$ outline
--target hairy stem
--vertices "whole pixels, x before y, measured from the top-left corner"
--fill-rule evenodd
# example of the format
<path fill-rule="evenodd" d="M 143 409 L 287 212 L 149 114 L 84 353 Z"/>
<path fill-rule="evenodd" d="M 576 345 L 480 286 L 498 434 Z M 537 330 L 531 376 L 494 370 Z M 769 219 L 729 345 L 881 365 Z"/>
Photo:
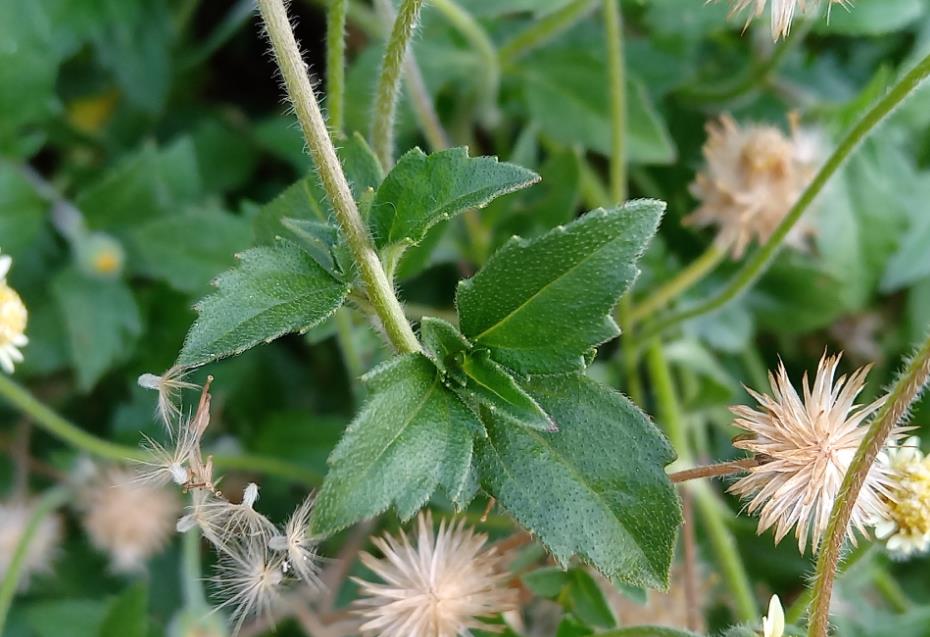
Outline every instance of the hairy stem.
<path fill-rule="evenodd" d="M 756 602 L 747 574 L 734 539 L 723 518 L 725 509 L 705 483 L 697 482 L 687 486 L 692 490 L 696 507 L 703 522 L 723 576 L 732 594 L 740 621 L 755 621 L 758 617 Z M 672 444 L 679 456 L 678 462 L 691 463 L 691 452 L 675 384 L 660 341 L 654 337 L 650 343 L 647 352 L 647 361 L 657 405 L 657 415 L 662 422 Z"/>
<path fill-rule="evenodd" d="M 747 458 L 734 461 L 696 467 L 689 469 L 675 472 L 668 475 L 669 479 L 674 483 L 680 483 L 708 477 L 717 477 L 730 475 L 746 471 L 746 470 L 760 465 L 761 461 L 756 458 Z"/>
<path fill-rule="evenodd" d="M 45 493 L 38 501 L 26 525 L 13 550 L 10 562 L 0 583 L 0 634 L 4 634 L 4 627 L 12 601 L 18 587 L 28 554 L 29 546 L 43 520 L 56 509 L 66 503 L 70 496 L 70 492 L 64 488 L 56 487 Z"/>
<path fill-rule="evenodd" d="M 344 115 L 345 72 L 345 31 L 349 0 L 329 0 L 327 11 L 326 44 L 326 99 L 328 119 L 331 130 L 338 134 L 342 134 Z"/>
<path fill-rule="evenodd" d="M 366 288 L 371 305 L 381 322 L 389 341 L 400 353 L 419 352 L 421 348 L 397 298 L 374 248 L 370 235 L 360 215 L 327 129 L 303 60 L 289 22 L 283 0 L 258 0 L 259 7 L 289 97 L 292 103 L 312 157 L 318 170 L 323 187 L 329 197 Z"/>
<path fill-rule="evenodd" d="M 0 395 L 14 407 L 27 416 L 37 425 L 54 436 L 76 448 L 98 457 L 118 462 L 122 462 L 147 459 L 147 454 L 141 448 L 117 444 L 97 437 L 85 431 L 64 418 L 32 396 L 27 390 L 5 375 L 0 374 Z M 322 481 L 321 476 L 315 472 L 273 457 L 266 457 L 243 454 L 234 456 L 226 455 L 213 455 L 214 463 L 217 468 L 238 469 L 260 472 L 295 481 L 310 486 L 319 485 Z"/>
<path fill-rule="evenodd" d="M 407 49 L 416 26 L 424 0 L 402 0 L 401 4 L 386 45 L 376 89 L 371 132 L 372 146 L 375 153 L 379 158 L 386 171 L 393 165 L 394 122 L 402 72 Z"/>
<path fill-rule="evenodd" d="M 636 304 L 630 312 L 630 321 L 634 324 L 649 318 L 693 286 L 711 272 L 726 257 L 726 250 L 714 243 L 700 256 L 692 262 L 675 276 L 649 295 L 646 299 Z"/>
<path fill-rule="evenodd" d="M 575 0 L 562 8 L 536 21 L 508 41 L 500 48 L 499 57 L 502 66 L 509 65 L 528 52 L 545 44 L 584 18 L 595 6 L 595 0 Z"/>
<path fill-rule="evenodd" d="M 842 140 L 766 243 L 757 250 L 721 292 L 700 304 L 673 314 L 658 322 L 649 330 L 650 334 L 659 333 L 681 322 L 718 309 L 744 292 L 766 271 L 781 247 L 784 240 L 809 206 L 821 192 L 826 184 L 858 146 L 887 116 L 891 111 L 905 100 L 930 74 L 930 56 L 929 54 L 895 84 L 890 91 L 871 108 Z"/>
<path fill-rule="evenodd" d="M 887 440 L 924 388 L 930 375 L 930 335 L 928 335 L 895 383 L 873 420 L 848 469 L 833 507 L 825 534 L 824 543 L 818 557 L 812 591 L 812 602 L 808 633 L 809 637 L 826 637 L 828 633 L 830 600 L 843 545 L 847 530 L 858 496 L 872 466 Z"/>
<path fill-rule="evenodd" d="M 861 543 L 846 555 L 839 566 L 839 575 L 849 571 L 857 564 L 867 561 L 876 555 L 881 550 L 878 545 L 867 543 Z M 807 611 L 811 600 L 811 589 L 808 588 L 801 592 L 798 596 L 785 611 L 786 623 L 796 625 L 800 623 Z"/>
<path fill-rule="evenodd" d="M 603 16 L 605 24 L 606 53 L 608 64 L 608 77 L 610 94 L 611 138 L 610 173 L 610 193 L 614 203 L 619 204 L 626 200 L 627 194 L 626 132 L 627 116 L 627 105 L 625 85 L 625 62 L 623 48 L 622 19 L 618 0 L 603 0 Z"/>

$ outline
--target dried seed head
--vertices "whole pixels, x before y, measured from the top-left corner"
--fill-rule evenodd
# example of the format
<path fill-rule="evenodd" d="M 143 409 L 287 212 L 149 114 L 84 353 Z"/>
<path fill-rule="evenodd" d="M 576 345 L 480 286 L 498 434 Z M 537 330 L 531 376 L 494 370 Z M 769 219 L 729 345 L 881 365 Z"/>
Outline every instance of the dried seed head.
<path fill-rule="evenodd" d="M 23 362 L 23 356 L 20 349 L 28 344 L 28 339 L 25 334 L 28 318 L 28 312 L 25 305 L 17 292 L 6 283 L 6 276 L 12 265 L 12 259 L 7 255 L 0 255 L 0 368 L 9 374 L 13 374 L 15 363 Z"/>
<path fill-rule="evenodd" d="M 920 439 L 912 436 L 902 444 L 888 451 L 888 463 L 892 473 L 891 493 L 886 497 L 887 515 L 874 522 L 876 537 L 885 541 L 886 546 L 893 556 L 904 559 L 918 553 L 927 552 L 930 547 L 930 457 L 925 456 L 920 449 Z"/>
<path fill-rule="evenodd" d="M 752 241 L 765 242 L 785 217 L 813 177 L 822 154 L 822 144 L 817 136 L 801 129 L 793 118 L 791 136 L 786 136 L 776 127 L 759 125 L 741 126 L 727 114 L 707 125 L 708 140 L 704 147 L 706 165 L 691 185 L 691 192 L 702 204 L 683 221 L 687 224 L 702 227 L 713 225 L 718 227 L 718 244 L 730 250 L 734 258 L 740 258 Z M 791 244 L 801 248 L 810 228 L 797 224 L 786 240 Z"/>
<path fill-rule="evenodd" d="M 319 557 L 316 551 L 317 546 L 315 540 L 308 534 L 309 519 L 312 508 L 313 498 L 311 493 L 301 504 L 290 517 L 285 527 L 283 535 L 275 535 L 269 540 L 268 545 L 272 550 L 285 552 L 287 558 L 285 564 L 286 571 L 293 574 L 299 579 L 316 591 L 322 589 L 322 583 L 319 577 Z"/>
<path fill-rule="evenodd" d="M 158 391 L 158 400 L 156 404 L 156 413 L 159 419 L 170 432 L 173 422 L 180 419 L 181 415 L 180 403 L 183 390 L 199 388 L 196 384 L 183 380 L 190 370 L 177 366 L 173 366 L 160 376 L 150 373 L 142 374 L 137 381 L 140 387 Z"/>
<path fill-rule="evenodd" d="M 834 378 L 840 357 L 823 355 L 814 382 L 810 387 L 806 373 L 803 379 L 803 401 L 791 383 L 782 363 L 776 375 L 769 374 L 773 397 L 748 390 L 759 404 L 759 410 L 744 406 L 730 408 L 737 417 L 733 424 L 753 435 L 733 443 L 735 447 L 766 457 L 768 461 L 750 469 L 748 475 L 735 483 L 729 490 L 748 499 L 747 509 L 749 513 L 759 512 L 759 534 L 774 526 L 777 543 L 794 527 L 800 552 L 804 553 L 809 536 L 815 553 L 826 528 L 830 514 L 848 468 L 868 428 L 860 425 L 882 405 L 883 398 L 863 407 L 853 404 L 863 387 L 869 368 L 860 369 L 849 377 Z M 849 529 L 849 538 L 855 542 L 855 529 L 863 533 L 868 522 L 882 516 L 886 509 L 884 498 L 888 495 L 891 484 L 890 470 L 881 462 L 877 462 L 870 470 L 854 508 Z M 897 430 L 891 438 L 901 436 Z"/>
<path fill-rule="evenodd" d="M 22 589 L 28 586 L 29 577 L 35 573 L 48 572 L 51 568 L 52 559 L 61 540 L 61 521 L 56 515 L 47 515 L 41 522 L 28 546 L 19 585 Z M 0 580 L 4 577 L 12 561 L 12 557 L 34 511 L 35 506 L 33 502 L 18 500 L 0 502 Z"/>
<path fill-rule="evenodd" d="M 359 602 L 359 612 L 366 620 L 360 629 L 362 634 L 383 637 L 452 637 L 470 635 L 470 630 L 489 628 L 479 619 L 515 608 L 515 593 L 504 586 L 508 576 L 500 571 L 499 557 L 493 549 L 484 549 L 487 537 L 465 528 L 464 521 L 449 527 L 443 520 L 437 534 L 433 535 L 431 514 L 418 516 L 415 546 L 404 532 L 399 538 L 387 536 L 373 540 L 384 557 L 378 559 L 366 553 L 361 556 L 364 565 L 385 582 L 380 584 L 357 580 L 363 597 Z"/>
<path fill-rule="evenodd" d="M 83 511 L 82 523 L 93 545 L 109 555 L 113 569 L 120 572 L 128 572 L 140 570 L 147 560 L 163 548 L 171 536 L 180 506 L 176 493 L 170 490 L 149 484 L 140 483 L 134 473 L 124 468 L 111 467 L 102 471 L 80 490 L 79 504 Z"/>
<path fill-rule="evenodd" d="M 224 600 L 218 608 L 230 608 L 234 634 L 238 633 L 246 619 L 255 615 L 262 615 L 271 620 L 271 611 L 279 601 L 285 585 L 284 557 L 269 550 L 265 542 L 249 542 L 238 546 L 232 551 L 221 553 L 212 581 L 219 597 Z"/>
<path fill-rule="evenodd" d="M 771 0 L 771 26 L 772 36 L 774 40 L 787 37 L 796 14 L 806 12 L 820 5 L 819 0 Z M 732 9 L 731 15 L 741 13 L 748 9 L 747 27 L 753 18 L 763 15 L 768 0 L 731 0 Z M 834 3 L 846 6 L 850 4 L 849 0 L 828 0 L 830 8 Z"/>

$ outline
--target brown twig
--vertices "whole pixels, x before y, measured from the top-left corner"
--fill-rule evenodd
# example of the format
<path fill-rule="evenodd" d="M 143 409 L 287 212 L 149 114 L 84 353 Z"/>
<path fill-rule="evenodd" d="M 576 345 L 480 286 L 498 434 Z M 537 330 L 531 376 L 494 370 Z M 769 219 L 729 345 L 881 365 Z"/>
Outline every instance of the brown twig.
<path fill-rule="evenodd" d="M 697 592 L 696 543 L 694 525 L 694 519 L 691 493 L 686 489 L 682 489 L 683 529 L 682 539 L 683 545 L 684 573 L 684 588 L 686 603 L 687 628 L 692 631 L 698 631 L 701 627 L 701 617 Z"/>
<path fill-rule="evenodd" d="M 669 479 L 674 483 L 680 483 L 701 478 L 723 476 L 741 472 L 763 464 L 764 461 L 756 457 L 752 457 L 739 460 L 697 467 L 672 473 L 668 475 Z"/>
<path fill-rule="evenodd" d="M 368 520 L 355 526 L 340 550 L 339 554 L 321 574 L 321 579 L 325 592 L 319 604 L 319 610 L 323 615 L 332 611 L 343 583 L 354 563 L 358 554 L 367 542 L 374 525 L 374 521 Z"/>

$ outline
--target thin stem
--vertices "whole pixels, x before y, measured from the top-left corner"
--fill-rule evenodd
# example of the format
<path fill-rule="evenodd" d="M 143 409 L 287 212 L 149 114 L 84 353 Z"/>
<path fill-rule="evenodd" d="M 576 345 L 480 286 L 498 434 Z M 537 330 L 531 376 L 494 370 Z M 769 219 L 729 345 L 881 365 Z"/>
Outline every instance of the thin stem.
<path fill-rule="evenodd" d="M 723 506 L 704 481 L 688 484 L 694 496 L 695 505 L 704 523 L 708 536 L 717 558 L 717 562 L 734 599 L 740 621 L 755 621 L 758 617 L 756 602 L 747 574 L 734 539 L 723 518 Z M 655 337 L 650 343 L 647 352 L 647 363 L 657 404 L 657 413 L 674 448 L 679 456 L 679 462 L 691 463 L 690 447 L 685 428 L 685 424 L 672 375 L 659 340 Z"/>
<path fill-rule="evenodd" d="M 808 633 L 809 637 L 826 637 L 828 633 L 830 600 L 842 548 L 851 516 L 861 489 L 877 457 L 891 434 L 924 388 L 930 375 L 930 335 L 928 335 L 895 383 L 873 420 L 848 469 L 833 507 L 825 534 L 823 546 L 817 560 Z"/>
<path fill-rule="evenodd" d="M 327 15 L 326 45 L 327 49 L 326 68 L 326 99 L 328 118 L 330 129 L 335 132 L 341 134 L 343 129 L 345 81 L 345 31 L 349 0 L 329 0 Z"/>
<path fill-rule="evenodd" d="M 534 22 L 528 27 L 505 43 L 499 50 L 499 58 L 502 66 L 507 66 L 528 52 L 547 43 L 585 17 L 593 8 L 596 0 L 575 0 L 563 8 L 544 17 L 540 20 Z"/>
<path fill-rule="evenodd" d="M 379 260 L 368 231 L 360 215 L 325 124 L 303 60 L 289 22 L 283 0 L 259 0 L 259 7 L 288 93 L 320 176 L 321 182 L 330 199 L 339 222 L 366 286 L 371 305 L 380 319 L 389 340 L 400 353 L 418 352 L 421 348 Z"/>
<path fill-rule="evenodd" d="M 681 491 L 683 525 L 682 534 L 682 550 L 684 566 L 684 590 L 686 602 L 686 623 L 689 630 L 699 630 L 701 618 L 697 579 L 697 562 L 696 537 L 694 525 L 693 494 L 686 490 Z"/>
<path fill-rule="evenodd" d="M 402 0 L 401 4 L 385 49 L 375 95 L 371 136 L 373 149 L 385 169 L 389 169 L 393 164 L 394 136 L 394 121 L 404 59 L 422 7 L 423 0 Z M 264 0 L 261 4 L 265 4 L 269 0 Z"/>
<path fill-rule="evenodd" d="M 905 613 L 911 608 L 912 603 L 901 586 L 887 570 L 884 566 L 876 565 L 872 573 L 872 582 L 876 588 L 895 613 Z"/>
<path fill-rule="evenodd" d="M 363 3 L 349 0 L 347 10 L 348 22 L 359 29 L 371 38 L 376 38 L 382 36 L 382 29 L 378 18 L 373 10 L 367 5 Z M 324 9 L 329 9 L 330 0 L 306 0 L 310 3 Z"/>
<path fill-rule="evenodd" d="M 480 101 L 485 111 L 496 108 L 497 97 L 500 81 L 500 69 L 498 53 L 493 42 L 481 25 L 472 15 L 452 0 L 431 0 L 430 4 L 436 8 L 457 31 L 465 38 L 478 54 L 481 59 L 482 67 L 480 77 L 482 84 Z"/>
<path fill-rule="evenodd" d="M 360 405 L 362 397 L 362 390 L 360 379 L 365 372 L 364 364 L 354 340 L 352 318 L 349 308 L 343 307 L 338 310 L 335 315 L 336 334 L 339 346 L 349 379 L 351 390 L 356 403 Z"/>
<path fill-rule="evenodd" d="M 718 309 L 744 292 L 765 272 L 781 247 L 784 240 L 809 206 L 820 193 L 828 181 L 858 146 L 885 118 L 888 114 L 911 94 L 930 73 L 930 55 L 927 55 L 895 84 L 889 92 L 872 107 L 842 140 L 766 243 L 758 249 L 721 292 L 705 302 L 673 314 L 658 322 L 649 330 L 650 334 L 660 333 L 681 322 Z"/>
<path fill-rule="evenodd" d="M 14 548 L 9 565 L 0 584 L 0 634 L 4 634 L 4 627 L 12 601 L 18 587 L 27 557 L 30 544 L 43 520 L 56 509 L 66 503 L 70 496 L 70 492 L 63 488 L 57 487 L 48 491 L 39 500 Z"/>
<path fill-rule="evenodd" d="M 839 575 L 849 571 L 857 564 L 865 560 L 874 556 L 879 550 L 878 545 L 867 543 L 861 543 L 844 557 L 839 567 Z M 786 610 L 786 623 L 796 625 L 800 623 L 808 609 L 811 599 L 811 589 L 804 589 Z"/>
<path fill-rule="evenodd" d="M 610 94 L 611 138 L 610 173 L 610 193 L 615 205 L 625 201 L 627 194 L 626 132 L 627 114 L 625 68 L 623 48 L 622 17 L 618 0 L 603 0 L 603 14 L 605 25 L 605 36 L 607 49 L 608 75 Z"/>
<path fill-rule="evenodd" d="M 702 478 L 726 476 L 742 472 L 762 464 L 760 460 L 756 458 L 747 458 L 734 461 L 696 467 L 689 469 L 675 472 L 668 475 L 669 479 L 674 483 L 680 483 Z"/>
<path fill-rule="evenodd" d="M 201 535 L 199 527 L 194 527 L 183 534 L 182 541 L 181 580 L 183 595 L 187 608 L 195 612 L 200 612 L 206 610 L 207 606 L 202 586 L 201 549 Z"/>
<path fill-rule="evenodd" d="M 99 457 L 118 462 L 148 459 L 148 455 L 141 448 L 118 444 L 99 438 L 81 429 L 58 414 L 32 396 L 27 390 L 5 375 L 0 374 L 0 395 L 44 430 L 74 447 Z M 265 473 L 315 487 L 321 483 L 321 476 L 313 471 L 276 458 L 242 454 L 237 456 L 221 455 L 213 455 L 214 464 L 217 468 L 236 469 Z"/>
<path fill-rule="evenodd" d="M 634 324 L 651 317 L 654 313 L 660 310 L 693 286 L 717 267 L 727 254 L 725 249 L 713 243 L 696 259 L 674 277 L 655 290 L 643 301 L 635 305 L 630 314 L 630 321 Z"/>

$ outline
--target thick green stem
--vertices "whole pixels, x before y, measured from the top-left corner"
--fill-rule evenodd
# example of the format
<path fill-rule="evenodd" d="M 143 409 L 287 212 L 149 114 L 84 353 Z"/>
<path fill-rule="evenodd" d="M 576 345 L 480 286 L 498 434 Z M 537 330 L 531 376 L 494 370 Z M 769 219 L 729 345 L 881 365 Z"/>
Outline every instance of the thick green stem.
<path fill-rule="evenodd" d="M 500 48 L 499 57 L 502 66 L 507 66 L 523 55 L 536 48 L 545 44 L 584 18 L 595 6 L 595 0 L 575 0 L 563 8 L 534 22 L 528 27 L 508 41 Z"/>
<path fill-rule="evenodd" d="M 725 508 L 703 480 L 685 484 L 683 488 L 690 488 L 694 496 L 696 507 L 704 523 L 707 534 L 717 558 L 717 563 L 732 594 L 740 621 L 755 621 L 759 618 L 756 603 L 747 574 L 734 539 L 726 525 L 724 518 Z M 666 432 L 679 457 L 677 463 L 691 465 L 692 461 L 689 443 L 674 381 L 660 342 L 657 338 L 652 338 L 647 351 L 647 361 L 655 397 L 658 417 L 663 424 Z"/>
<path fill-rule="evenodd" d="M 765 272 L 781 247 L 784 240 L 809 206 L 821 192 L 828 181 L 858 146 L 885 118 L 891 111 L 905 100 L 930 74 L 930 55 L 928 55 L 898 81 L 887 94 L 874 105 L 842 140 L 766 243 L 758 249 L 722 291 L 707 301 L 673 314 L 655 324 L 649 332 L 659 333 L 681 322 L 718 309 L 744 292 Z"/>
<path fill-rule="evenodd" d="M 452 0 L 430 0 L 430 4 L 436 8 L 456 30 L 460 32 L 478 54 L 481 59 L 482 67 L 480 77 L 482 83 L 480 101 L 485 112 L 496 109 L 497 103 L 497 97 L 500 81 L 500 70 L 498 53 L 493 42 L 484 29 L 473 16 Z"/>
<path fill-rule="evenodd" d="M 327 48 L 326 67 L 326 94 L 328 119 L 331 130 L 338 134 L 342 134 L 344 113 L 345 75 L 345 29 L 349 0 L 329 0 L 327 19 L 326 44 Z"/>
<path fill-rule="evenodd" d="M 394 122 L 402 72 L 407 49 L 416 26 L 424 0 L 402 0 L 388 40 L 382 62 L 375 95 L 371 133 L 372 148 L 386 170 L 393 166 L 394 136 Z"/>
<path fill-rule="evenodd" d="M 379 260 L 370 235 L 360 215 L 327 129 L 284 7 L 283 0 L 259 0 L 259 6 L 285 85 L 324 188 L 329 197 L 343 233 L 352 252 L 361 277 L 365 283 L 371 305 L 381 321 L 388 339 L 400 353 L 419 352 L 421 348 Z M 402 8 L 420 2 L 405 2 Z M 402 22 L 403 13 L 396 22 Z"/>
<path fill-rule="evenodd" d="M 930 335 L 928 335 L 895 383 L 873 420 L 854 457 L 848 468 L 830 516 L 821 551 L 818 556 L 812 593 L 812 602 L 808 633 L 809 637 L 826 637 L 828 633 L 830 599 L 844 541 L 852 514 L 861 489 L 878 455 L 886 444 L 888 438 L 923 390 L 930 375 Z"/>
<path fill-rule="evenodd" d="M 631 310 L 630 319 L 634 324 L 651 317 L 655 312 L 659 311 L 710 273 L 723 259 L 726 255 L 726 250 L 714 243 L 699 257 L 682 270 L 673 278 L 661 286 Z"/>
<path fill-rule="evenodd" d="M 11 560 L 0 584 L 0 634 L 4 634 L 5 623 L 14 596 L 18 587 L 28 554 L 30 544 L 43 520 L 56 509 L 66 503 L 70 496 L 70 491 L 59 487 L 50 490 L 38 501 L 21 535 L 18 539 L 12 554 Z"/>
<path fill-rule="evenodd" d="M 97 437 L 81 429 L 58 414 L 32 396 L 27 390 L 5 375 L 0 374 L 0 395 L 37 425 L 51 434 L 74 447 L 98 457 L 118 462 L 148 459 L 147 453 L 140 448 L 117 444 Z M 315 472 L 273 457 L 265 457 L 243 454 L 235 456 L 213 455 L 214 465 L 219 469 L 237 469 L 259 472 L 292 480 L 310 486 L 318 486 L 321 482 L 321 476 Z"/>
<path fill-rule="evenodd" d="M 625 62 L 623 48 L 622 19 L 618 0 L 603 0 L 603 15 L 605 23 L 605 36 L 607 49 L 608 79 L 610 94 L 611 138 L 610 173 L 610 192 L 614 203 L 619 204 L 627 199 L 627 169 L 625 141 L 626 137 L 627 107 L 625 84 Z"/>

